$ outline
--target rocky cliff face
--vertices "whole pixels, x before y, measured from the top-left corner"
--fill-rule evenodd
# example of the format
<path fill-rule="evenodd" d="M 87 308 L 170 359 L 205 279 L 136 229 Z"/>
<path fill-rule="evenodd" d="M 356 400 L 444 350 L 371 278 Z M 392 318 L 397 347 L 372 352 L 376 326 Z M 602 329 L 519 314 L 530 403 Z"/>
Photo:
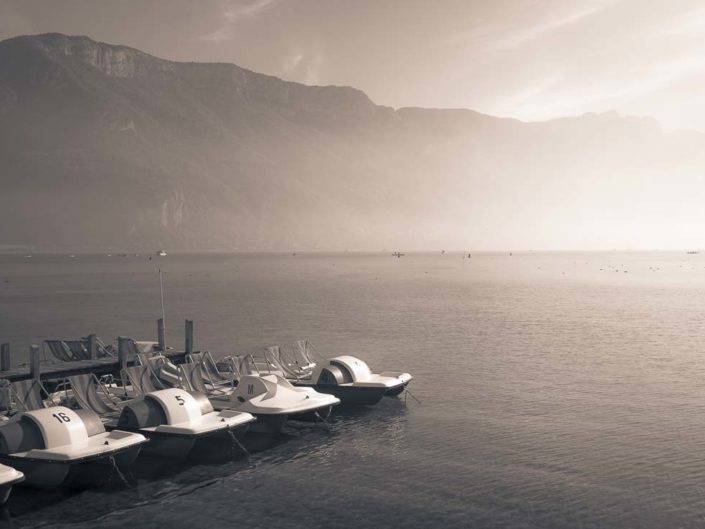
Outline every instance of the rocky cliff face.
<path fill-rule="evenodd" d="M 57 34 L 48 36 L 37 42 L 39 48 L 49 55 L 63 55 L 70 58 L 74 57 L 80 62 L 94 67 L 111 77 L 133 78 L 136 74 L 139 61 L 146 58 L 144 54 L 129 48 L 113 46 L 103 46 L 85 37 L 71 38 Z"/>
<path fill-rule="evenodd" d="M 362 91 L 345 87 L 310 87 L 251 72 L 230 64 L 177 63 L 156 58 L 134 49 L 95 42 L 87 38 L 50 34 L 0 41 L 0 245 L 34 245 L 49 249 L 292 249 L 337 249 L 411 247 L 565 247 L 565 241 L 579 241 L 582 246 L 620 246 L 641 230 L 658 229 L 676 213 L 685 226 L 704 221 L 700 206 L 705 192 L 700 176 L 705 165 L 703 138 L 696 133 L 664 134 L 655 122 L 605 114 L 528 124 L 462 110 L 392 109 L 375 105 Z"/>

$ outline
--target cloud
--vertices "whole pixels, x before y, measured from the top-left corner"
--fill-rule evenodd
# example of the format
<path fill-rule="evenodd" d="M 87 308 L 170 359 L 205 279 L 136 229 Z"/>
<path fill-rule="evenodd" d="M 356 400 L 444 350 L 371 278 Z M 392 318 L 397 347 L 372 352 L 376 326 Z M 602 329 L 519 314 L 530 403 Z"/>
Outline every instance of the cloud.
<path fill-rule="evenodd" d="M 232 39 L 234 28 L 239 21 L 255 17 L 273 5 L 276 0 L 247 0 L 243 2 L 241 1 L 236 2 L 228 7 L 222 14 L 223 18 L 222 25 L 214 31 L 199 37 L 200 40 L 204 40 L 212 42 L 220 42 Z"/>
<path fill-rule="evenodd" d="M 304 57 L 303 53 L 299 52 L 295 52 L 295 53 L 289 56 L 285 57 L 283 64 L 282 69 L 285 74 L 288 74 L 298 69 Z"/>
<path fill-rule="evenodd" d="M 324 63 L 324 57 L 322 53 L 317 53 L 307 63 L 305 72 L 304 83 L 310 85 L 316 85 L 321 83 L 321 70 Z"/>
<path fill-rule="evenodd" d="M 273 3 L 273 0 L 253 0 L 242 4 L 239 3 L 227 9 L 224 14 L 229 22 L 235 22 L 242 19 L 253 17 L 257 15 Z"/>
<path fill-rule="evenodd" d="M 515 32 L 496 42 L 493 47 L 498 50 L 502 50 L 516 48 L 538 39 L 551 32 L 564 29 L 582 20 L 603 10 L 609 5 L 610 1 L 606 0 L 593 5 L 549 20 L 542 21 L 534 25 Z"/>
<path fill-rule="evenodd" d="M 671 24 L 665 26 L 660 33 L 661 36 L 668 37 L 689 37 L 702 38 L 705 30 L 705 7 L 698 7 L 682 13 L 673 20 Z"/>
<path fill-rule="evenodd" d="M 625 71 L 622 76 L 604 77 L 593 80 L 589 85 L 580 85 L 570 82 L 570 77 L 557 75 L 536 82 L 499 101 L 493 110 L 496 114 L 516 117 L 529 121 L 546 119 L 566 115 L 573 115 L 598 109 L 622 108 L 639 99 L 662 90 L 668 90 L 677 84 L 705 71 L 705 56 L 692 51 L 630 71 Z"/>
<path fill-rule="evenodd" d="M 534 101 L 542 97 L 554 87 L 566 78 L 562 75 L 552 75 L 545 78 L 539 79 L 513 93 L 498 100 L 491 109 L 491 112 L 498 115 L 514 115 L 523 119 L 532 118 L 531 112 L 527 113 L 526 108 Z"/>
<path fill-rule="evenodd" d="M 705 8 L 694 0 L 687 0 L 678 5 L 660 4 L 642 4 L 635 0 L 609 0 L 596 2 L 551 4 L 552 10 L 538 8 L 550 6 L 548 2 L 525 4 L 536 9 L 514 10 L 510 18 L 506 9 L 485 18 L 482 26 L 469 27 L 442 40 L 443 47 L 438 53 L 448 57 L 446 71 L 438 77 L 443 84 L 439 92 L 455 106 L 465 106 L 489 113 L 529 120 L 542 120 L 568 115 L 616 110 L 623 114 L 654 116 L 669 130 L 676 128 L 702 128 L 705 112 L 698 107 L 699 89 L 705 81 L 705 55 L 699 52 L 705 44 Z"/>
<path fill-rule="evenodd" d="M 536 4 L 529 4 L 531 10 L 524 10 L 514 9 L 510 12 L 501 11 L 473 26 L 458 32 L 441 37 L 438 42 L 443 46 L 482 49 L 489 51 L 495 51 L 508 50 L 519 47 L 536 40 L 552 32 L 564 29 L 604 10 L 619 0 L 595 0 L 587 5 L 583 4 L 576 6 L 573 10 L 556 15 L 553 9 L 542 12 L 536 12 Z"/>
<path fill-rule="evenodd" d="M 305 53 L 299 50 L 297 50 L 284 58 L 281 68 L 282 75 L 286 78 L 304 83 L 310 85 L 320 84 L 321 80 L 321 69 L 325 62 L 324 54 L 320 51 Z"/>

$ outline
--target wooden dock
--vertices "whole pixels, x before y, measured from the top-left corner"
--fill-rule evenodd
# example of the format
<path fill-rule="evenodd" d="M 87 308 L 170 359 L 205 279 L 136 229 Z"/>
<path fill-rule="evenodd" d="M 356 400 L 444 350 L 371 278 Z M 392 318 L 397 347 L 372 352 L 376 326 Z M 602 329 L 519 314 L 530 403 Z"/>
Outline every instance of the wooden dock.
<path fill-rule="evenodd" d="M 98 376 L 109 374 L 119 377 L 121 367 L 135 365 L 136 356 L 128 356 L 124 366 L 119 359 L 110 358 L 48 363 L 44 362 L 39 364 L 38 377 L 33 373 L 30 365 L 15 367 L 0 372 L 0 378 L 13 382 L 36 378 L 45 381 L 63 379 L 71 376 L 90 373 L 94 373 Z M 167 351 L 161 353 L 175 363 L 184 363 L 186 353 L 182 351 Z"/>
<path fill-rule="evenodd" d="M 6 343 L 0 345 L 0 378 L 12 382 L 33 379 L 38 379 L 44 381 L 59 380 L 76 375 L 92 373 L 98 376 L 110 374 L 119 377 L 121 369 L 137 364 L 137 356 L 123 344 L 130 340 L 123 337 L 118 338 L 117 356 L 113 357 L 98 358 L 96 343 L 96 335 L 92 334 L 85 338 L 89 359 L 58 361 L 41 361 L 39 347 L 34 345 L 29 348 L 29 362 L 16 367 L 11 365 L 10 344 Z M 157 323 L 157 331 L 158 339 L 156 351 L 176 364 L 184 363 L 186 355 L 193 352 L 193 320 L 185 320 L 185 339 L 183 352 L 166 347 L 163 320 L 159 319 Z"/>

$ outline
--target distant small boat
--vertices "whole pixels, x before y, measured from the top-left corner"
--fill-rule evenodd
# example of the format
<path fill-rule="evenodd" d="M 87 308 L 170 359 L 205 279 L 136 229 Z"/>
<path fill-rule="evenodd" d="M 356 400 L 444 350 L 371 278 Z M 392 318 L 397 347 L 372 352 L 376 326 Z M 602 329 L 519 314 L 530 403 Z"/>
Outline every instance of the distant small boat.
<path fill-rule="evenodd" d="M 399 258 L 405 255 L 405 254 L 398 251 L 392 253 L 393 256 Z"/>
<path fill-rule="evenodd" d="M 692 250 L 691 251 L 687 251 L 686 254 L 692 255 L 700 253 L 698 252 L 700 251 Z"/>
<path fill-rule="evenodd" d="M 162 249 L 162 250 L 157 251 L 156 255 L 162 257 L 166 256 L 168 255 L 166 251 Z"/>

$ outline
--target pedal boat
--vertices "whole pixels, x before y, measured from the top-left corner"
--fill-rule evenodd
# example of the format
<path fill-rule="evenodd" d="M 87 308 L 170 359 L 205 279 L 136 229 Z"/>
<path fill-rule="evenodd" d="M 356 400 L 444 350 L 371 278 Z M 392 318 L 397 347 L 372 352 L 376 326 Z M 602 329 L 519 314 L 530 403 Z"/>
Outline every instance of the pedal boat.
<path fill-rule="evenodd" d="M 130 401 L 124 406 L 118 419 L 107 423 L 106 428 L 138 432 L 151 440 L 146 447 L 145 454 L 174 458 L 198 457 L 214 449 L 221 449 L 224 443 L 241 447 L 239 442 L 255 419 L 252 414 L 229 409 L 215 410 L 206 396 L 200 393 L 187 391 L 177 388 L 169 388 L 149 393 Z"/>
<path fill-rule="evenodd" d="M 49 489 L 60 487 L 82 488 L 107 482 L 115 472 L 120 473 L 134 461 L 147 439 L 143 435 L 119 430 L 106 431 L 101 420 L 94 412 L 87 410 L 72 410 L 60 405 L 16 414 L 0 427 L 0 463 L 11 466 L 25 475 L 24 485 L 38 488 Z"/>
<path fill-rule="evenodd" d="M 76 402 L 82 409 L 90 409 L 99 414 L 107 430 L 119 430 L 141 434 L 150 440 L 143 450 L 143 454 L 172 458 L 183 458 L 202 455 L 216 449 L 222 449 L 224 443 L 232 449 L 233 444 L 237 445 L 255 418 L 252 414 L 229 410 L 215 411 L 206 396 L 200 393 L 173 388 L 142 392 L 136 397 L 123 402 L 116 402 L 95 377 L 91 374 L 74 376 L 68 379 Z M 139 366 L 124 373 L 123 380 L 132 380 L 143 375 L 148 368 Z"/>
<path fill-rule="evenodd" d="M 23 482 L 25 478 L 23 473 L 11 467 L 4 465 L 0 465 L 0 506 L 5 504 L 9 498 L 13 485 Z"/>
<path fill-rule="evenodd" d="M 333 407 L 341 401 L 334 396 L 317 392 L 312 388 L 296 387 L 283 377 L 276 374 L 263 374 L 258 372 L 250 354 L 244 357 L 230 357 L 226 360 L 232 365 L 231 379 L 226 382 L 228 373 L 218 372 L 219 380 L 214 380 L 212 373 L 202 368 L 207 358 L 213 359 L 208 352 L 207 356 L 201 356 L 199 362 L 191 362 L 177 366 L 182 375 L 181 379 L 191 388 L 206 393 L 215 410 L 224 410 L 229 409 L 247 412 L 257 416 L 257 421 L 251 431 L 266 434 L 278 433 L 288 419 L 297 420 L 319 420 L 324 423 Z M 200 358 L 195 356 L 191 360 Z"/>
<path fill-rule="evenodd" d="M 277 372 L 284 376 L 296 387 L 312 388 L 319 392 L 333 395 L 340 399 L 343 405 L 375 405 L 385 396 L 396 396 L 404 391 L 413 378 L 409 373 L 386 371 L 377 374 L 372 372 L 367 363 L 356 357 L 349 355 L 339 356 L 314 362 L 308 351 L 306 341 L 301 341 L 294 345 L 294 355 L 292 359 L 285 358 L 279 346 L 269 347 L 265 353 L 265 363 L 272 372 Z"/>

